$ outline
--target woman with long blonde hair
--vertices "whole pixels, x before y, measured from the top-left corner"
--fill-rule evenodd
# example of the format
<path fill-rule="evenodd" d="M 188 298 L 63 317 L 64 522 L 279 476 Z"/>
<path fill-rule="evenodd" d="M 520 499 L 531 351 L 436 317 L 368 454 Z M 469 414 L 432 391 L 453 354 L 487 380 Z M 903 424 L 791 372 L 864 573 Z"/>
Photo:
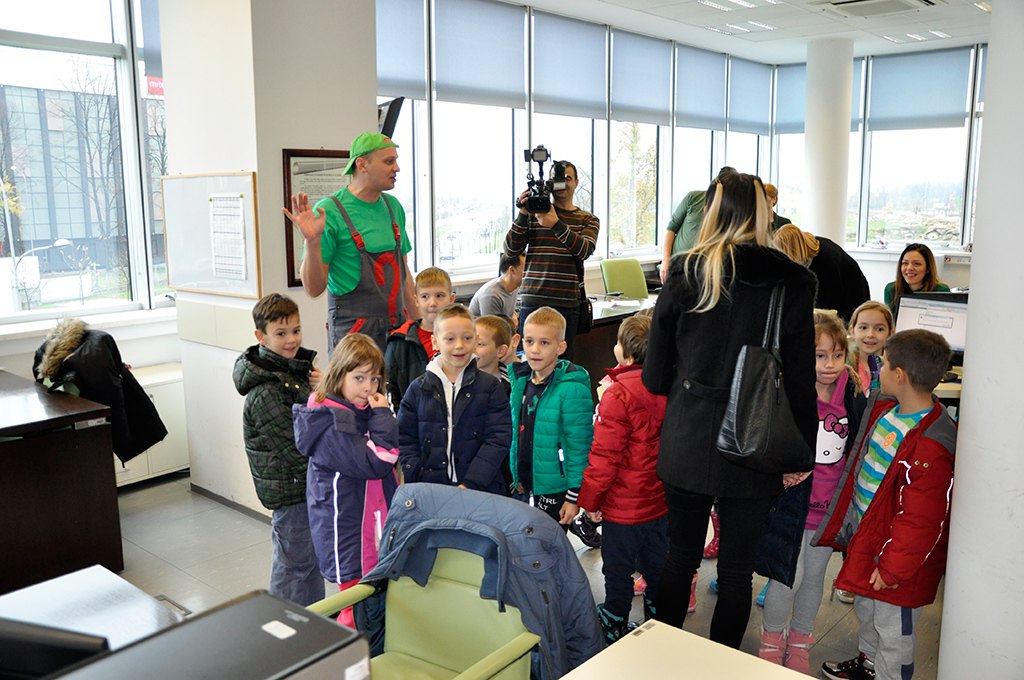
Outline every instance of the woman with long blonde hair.
<path fill-rule="evenodd" d="M 665 485 L 668 508 L 670 548 L 658 593 L 656 618 L 681 627 L 686 614 L 691 577 L 700 564 L 711 505 L 718 498 L 721 528 L 718 568 L 719 595 L 711 625 L 711 639 L 737 649 L 749 619 L 753 565 L 758 543 L 773 497 L 782 491 L 785 475 L 756 472 L 727 461 L 716 448 L 716 438 L 725 411 L 732 375 L 742 345 L 761 345 L 773 288 L 781 284 L 783 295 L 780 350 L 784 371 L 784 385 L 796 423 L 810 446 L 814 443 L 817 428 L 813 322 L 814 278 L 807 268 L 796 263 L 771 246 L 769 212 L 761 180 L 757 176 L 738 174 L 719 178 L 707 191 L 707 212 L 695 247 L 673 261 L 667 280 L 656 304 L 642 380 L 652 393 L 669 395 L 658 457 L 658 473 Z"/>

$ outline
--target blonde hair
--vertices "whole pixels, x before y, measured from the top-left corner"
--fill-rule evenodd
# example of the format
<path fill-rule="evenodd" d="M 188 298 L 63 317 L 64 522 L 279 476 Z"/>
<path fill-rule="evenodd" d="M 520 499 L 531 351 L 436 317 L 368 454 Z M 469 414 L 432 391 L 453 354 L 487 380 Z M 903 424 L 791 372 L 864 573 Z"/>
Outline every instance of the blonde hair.
<path fill-rule="evenodd" d="M 564 317 L 556 310 L 548 306 L 544 306 L 537 309 L 528 315 L 524 323 L 524 331 L 526 324 L 532 324 L 546 326 L 555 330 L 559 340 L 565 340 L 566 322 Z"/>
<path fill-rule="evenodd" d="M 833 347 L 837 349 L 842 349 L 845 355 L 845 367 L 850 380 L 859 392 L 861 388 L 859 375 L 850 364 L 851 355 L 848 337 L 841 320 L 835 312 L 816 309 L 813 314 L 813 319 L 815 334 L 815 347 L 822 336 L 832 339 Z"/>
<path fill-rule="evenodd" d="M 452 290 L 452 283 L 449 275 L 445 270 L 435 267 L 428 267 L 417 274 L 415 278 L 415 289 L 418 291 L 423 288 L 432 287 L 443 287 L 450 293 Z"/>
<path fill-rule="evenodd" d="M 813 235 L 792 224 L 786 224 L 779 228 L 773 236 L 773 243 L 775 247 L 794 261 L 805 266 L 819 253 L 820 244 L 817 238 Z"/>
<path fill-rule="evenodd" d="M 343 338 L 334 349 L 330 362 L 315 391 L 316 401 L 323 402 L 329 394 L 341 395 L 346 374 L 368 363 L 373 371 L 379 373 L 381 378 L 378 388 L 379 393 L 384 393 L 386 378 L 383 354 L 374 340 L 365 334 L 357 333 L 350 333 Z"/>
<path fill-rule="evenodd" d="M 472 322 L 473 318 L 471 314 L 465 306 L 459 303 L 451 303 L 439 310 L 435 318 L 434 326 L 435 332 L 442 321 L 454 318 L 464 318 Z"/>
<path fill-rule="evenodd" d="M 505 321 L 502 317 L 493 315 L 484 315 L 475 320 L 475 326 L 490 329 L 496 348 L 502 345 L 511 345 L 512 330 L 509 322 Z"/>
<path fill-rule="evenodd" d="M 747 174 L 736 173 L 721 176 L 709 187 L 706 197 L 707 210 L 699 232 L 697 243 L 686 255 L 684 265 L 686 273 L 698 287 L 697 301 L 691 311 L 698 313 L 706 312 L 716 307 L 723 295 L 728 295 L 725 279 L 726 270 L 734 267 L 734 247 L 747 242 L 770 247 L 770 212 L 760 178 Z"/>

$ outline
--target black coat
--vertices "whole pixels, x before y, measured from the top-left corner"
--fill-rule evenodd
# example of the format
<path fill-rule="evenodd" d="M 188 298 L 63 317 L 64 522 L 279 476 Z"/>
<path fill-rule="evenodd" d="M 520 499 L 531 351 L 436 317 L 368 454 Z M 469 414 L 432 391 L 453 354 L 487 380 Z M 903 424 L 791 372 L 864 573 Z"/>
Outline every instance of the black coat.
<path fill-rule="evenodd" d="M 684 256 L 673 259 L 667 281 L 656 303 L 642 379 L 651 393 L 669 395 L 657 464 L 658 476 L 668 485 L 688 491 L 722 497 L 751 498 L 777 495 L 782 489 L 782 475 L 752 471 L 725 460 L 715 446 L 737 357 L 743 344 L 761 345 L 772 288 L 779 282 L 785 283 L 780 353 L 784 368 L 784 384 L 795 420 L 809 445 L 813 445 L 817 429 L 813 318 L 812 313 L 816 281 L 807 268 L 793 262 L 776 249 L 753 245 L 735 247 L 735 271 L 730 267 L 725 274 L 729 293 L 714 309 L 704 313 L 693 313 L 698 287 L 686 273 Z"/>
<path fill-rule="evenodd" d="M 811 261 L 808 268 L 817 276 L 818 284 L 815 306 L 820 309 L 835 310 L 848 323 L 853 312 L 859 305 L 870 299 L 869 285 L 857 262 L 838 244 L 824 237 L 817 237 L 819 244 L 819 252 Z"/>
<path fill-rule="evenodd" d="M 167 431 L 154 405 L 122 360 L 115 340 L 106 332 L 88 329 L 79 320 L 62 327 L 67 330 L 47 339 L 36 352 L 32 371 L 40 383 L 45 378 L 52 380 L 51 392 L 68 383 L 73 383 L 82 397 L 110 407 L 113 451 L 123 463 L 133 458 L 165 438 Z"/>
<path fill-rule="evenodd" d="M 798 558 L 803 546 L 803 534 L 808 512 L 813 475 L 799 485 L 789 488 L 774 499 L 765 530 L 761 536 L 754 568 L 757 573 L 791 587 L 795 579 Z M 854 445 L 866 404 L 866 398 L 851 379 L 846 385 L 844 403 L 849 425 L 849 435 L 846 440 L 845 455 L 849 454 Z"/>

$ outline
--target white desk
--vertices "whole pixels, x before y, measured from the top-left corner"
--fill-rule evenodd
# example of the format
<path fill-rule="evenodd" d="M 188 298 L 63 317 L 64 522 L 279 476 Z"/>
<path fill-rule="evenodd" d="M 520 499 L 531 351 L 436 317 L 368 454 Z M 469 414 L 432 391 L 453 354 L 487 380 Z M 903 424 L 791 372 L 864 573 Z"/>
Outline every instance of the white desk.
<path fill-rule="evenodd" d="M 935 396 L 942 400 L 959 400 L 961 396 L 961 382 L 943 382 L 938 384 L 934 391 Z M 958 374 L 962 382 L 963 374 L 963 366 L 957 366 L 952 369 L 953 372 Z"/>
<path fill-rule="evenodd" d="M 562 680 L 621 680 L 625 678 L 641 678 L 645 680 L 676 679 L 684 676 L 689 680 L 795 680 L 808 676 L 763 660 L 755 656 L 719 644 L 680 629 L 653 620 L 647 622 L 585 663 L 564 676 Z"/>

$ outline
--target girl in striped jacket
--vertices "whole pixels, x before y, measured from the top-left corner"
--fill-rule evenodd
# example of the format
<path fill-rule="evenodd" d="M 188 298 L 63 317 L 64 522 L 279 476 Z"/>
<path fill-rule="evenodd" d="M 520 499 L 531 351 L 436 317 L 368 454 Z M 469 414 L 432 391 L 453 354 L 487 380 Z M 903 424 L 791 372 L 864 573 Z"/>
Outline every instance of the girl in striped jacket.
<path fill-rule="evenodd" d="M 338 584 L 340 591 L 349 588 L 377 564 L 381 533 L 390 503 L 398 484 L 394 465 L 398 458 L 398 425 L 383 393 L 383 356 L 372 338 L 358 333 L 346 336 L 338 345 L 317 390 L 311 394 L 306 406 L 293 405 L 295 437 L 298 450 L 309 459 L 307 478 L 307 501 L 312 538 L 323 577 Z M 347 609 L 337 618 L 340 623 L 356 628 L 353 610 Z"/>

